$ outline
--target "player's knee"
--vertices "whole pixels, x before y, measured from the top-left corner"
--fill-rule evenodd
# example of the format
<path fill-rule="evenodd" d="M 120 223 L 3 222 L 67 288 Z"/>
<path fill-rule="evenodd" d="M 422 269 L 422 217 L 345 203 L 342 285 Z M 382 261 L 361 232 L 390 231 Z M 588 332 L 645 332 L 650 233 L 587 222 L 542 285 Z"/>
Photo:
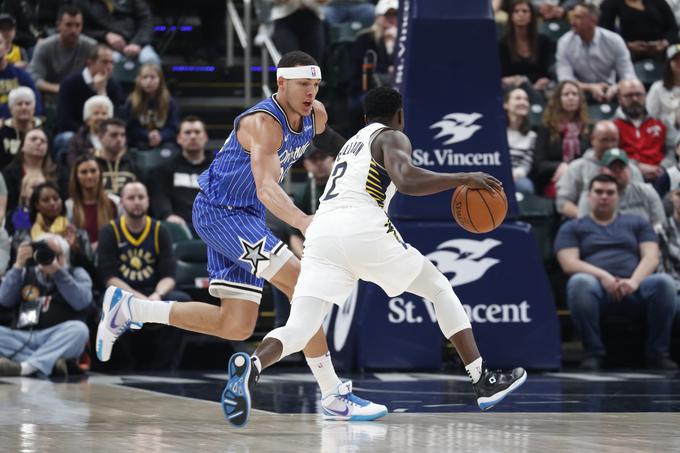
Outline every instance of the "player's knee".
<path fill-rule="evenodd" d="M 233 311 L 225 310 L 221 310 L 218 325 L 219 336 L 228 340 L 241 341 L 245 340 L 251 337 L 253 334 L 257 318 L 255 317 L 244 316 L 240 313 L 234 313 Z"/>

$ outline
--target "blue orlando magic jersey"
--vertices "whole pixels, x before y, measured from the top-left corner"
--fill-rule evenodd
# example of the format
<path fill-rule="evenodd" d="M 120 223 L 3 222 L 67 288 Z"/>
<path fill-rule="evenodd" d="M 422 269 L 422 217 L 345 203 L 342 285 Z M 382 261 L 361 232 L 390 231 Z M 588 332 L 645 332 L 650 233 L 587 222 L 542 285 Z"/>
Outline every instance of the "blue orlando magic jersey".
<path fill-rule="evenodd" d="M 281 125 L 283 132 L 283 144 L 277 152 L 281 163 L 281 173 L 279 182 L 283 180 L 289 169 L 303 154 L 311 142 L 315 134 L 314 114 L 303 118 L 301 131 L 293 131 L 283 108 L 278 104 L 275 93 L 272 97 L 263 100 L 236 117 L 234 121 L 234 127 L 228 138 L 208 169 L 199 176 L 199 185 L 211 204 L 232 207 L 254 207 L 264 215 L 264 209 L 256 194 L 256 185 L 252 174 L 250 160 L 250 151 L 243 148 L 237 139 L 236 135 L 240 119 L 247 115 L 258 112 L 264 112 L 275 118 Z"/>

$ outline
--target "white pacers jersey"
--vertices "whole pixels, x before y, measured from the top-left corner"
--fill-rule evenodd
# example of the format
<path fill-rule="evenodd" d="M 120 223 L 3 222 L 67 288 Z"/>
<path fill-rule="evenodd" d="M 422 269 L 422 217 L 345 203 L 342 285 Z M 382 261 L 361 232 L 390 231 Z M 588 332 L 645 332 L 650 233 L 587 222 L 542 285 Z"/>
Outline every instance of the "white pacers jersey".
<path fill-rule="evenodd" d="M 395 296 L 405 291 L 420 272 L 426 259 L 416 249 L 405 243 L 388 218 L 385 209 L 393 186 L 386 170 L 372 159 L 371 144 L 376 135 L 388 127 L 375 122 L 363 128 L 347 142 L 337 156 L 332 172 L 321 199 L 319 208 L 306 232 L 301 268 L 293 297 L 312 297 L 340 305 L 344 303 L 358 279 L 376 283 L 390 296 Z"/>
<path fill-rule="evenodd" d="M 347 141 L 337 156 L 328 182 L 320 199 L 319 212 L 338 206 L 378 206 L 386 211 L 390 199 L 394 192 L 394 187 L 386 170 L 372 158 L 371 149 L 372 141 L 379 132 L 388 127 L 379 123 L 373 123 L 363 128 Z"/>

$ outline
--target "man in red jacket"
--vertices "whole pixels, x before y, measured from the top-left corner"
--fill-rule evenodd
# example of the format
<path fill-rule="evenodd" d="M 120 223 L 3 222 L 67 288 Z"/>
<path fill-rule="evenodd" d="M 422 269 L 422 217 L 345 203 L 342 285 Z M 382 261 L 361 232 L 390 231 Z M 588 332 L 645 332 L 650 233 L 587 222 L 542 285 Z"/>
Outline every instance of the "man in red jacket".
<path fill-rule="evenodd" d="M 619 147 L 626 151 L 628 157 L 637 161 L 646 181 L 654 181 L 663 171 L 661 163 L 665 156 L 665 142 L 666 128 L 661 121 L 648 115 L 645 105 L 646 99 L 646 92 L 643 84 L 635 79 L 619 81 L 619 102 L 620 106 L 617 110 L 614 121 L 619 131 L 620 137 Z"/>

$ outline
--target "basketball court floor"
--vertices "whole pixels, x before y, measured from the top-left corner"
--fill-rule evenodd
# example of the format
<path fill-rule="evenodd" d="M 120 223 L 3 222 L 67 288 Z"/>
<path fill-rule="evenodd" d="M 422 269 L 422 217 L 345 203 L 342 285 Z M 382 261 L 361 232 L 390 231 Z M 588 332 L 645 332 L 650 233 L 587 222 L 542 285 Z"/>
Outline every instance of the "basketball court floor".
<path fill-rule="evenodd" d="M 307 370 L 285 368 L 264 376 L 255 391 L 253 414 L 247 427 L 236 430 L 225 422 L 218 402 L 225 374 L 207 373 L 105 375 L 93 374 L 60 382 L 30 378 L 0 378 L 0 452 L 187 452 L 299 452 L 504 452 L 653 452 L 680 451 L 680 374 L 648 372 L 558 373 L 531 374 L 524 386 L 488 413 L 478 412 L 467 376 L 456 374 L 424 373 L 368 373 L 352 376 L 357 394 L 387 404 L 391 414 L 376 422 L 324 422 L 318 412 L 317 388 Z"/>

